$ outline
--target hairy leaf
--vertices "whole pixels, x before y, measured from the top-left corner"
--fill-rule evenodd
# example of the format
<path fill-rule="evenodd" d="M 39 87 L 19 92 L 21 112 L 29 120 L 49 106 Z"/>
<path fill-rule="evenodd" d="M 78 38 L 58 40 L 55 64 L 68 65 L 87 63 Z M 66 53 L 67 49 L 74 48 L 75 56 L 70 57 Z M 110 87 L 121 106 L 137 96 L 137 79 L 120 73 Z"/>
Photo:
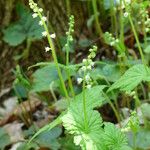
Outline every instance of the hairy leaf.
<path fill-rule="evenodd" d="M 12 24 L 6 29 L 4 31 L 4 35 L 3 40 L 8 43 L 8 44 L 12 46 L 16 46 L 20 44 L 26 39 L 28 38 L 33 39 L 40 39 L 42 38 L 42 34 L 41 34 L 44 29 L 42 28 L 44 27 L 39 26 L 38 21 L 39 23 L 39 18 L 37 18 L 33 19 L 32 15 L 24 5 L 18 4 L 17 7 L 17 14 L 18 14 L 20 18 L 16 23 Z"/>
<path fill-rule="evenodd" d="M 123 147 L 124 149 L 127 145 L 127 139 L 123 133 L 118 129 L 113 125 L 115 124 L 109 123 L 105 123 L 105 125 L 103 137 L 102 140 L 103 138 L 103 144 L 105 144 L 107 148 L 107 149 L 116 150 L 123 150 Z"/>
<path fill-rule="evenodd" d="M 104 87 L 105 86 L 96 86 L 89 90 L 88 89 L 84 92 L 86 92 L 86 103 L 87 123 L 87 129 L 85 126 L 84 116 L 83 109 L 83 100 L 82 102 L 83 97 L 83 93 L 82 93 L 75 97 L 76 98 L 72 101 L 71 102 L 70 106 L 69 106 L 67 114 L 62 117 L 62 120 L 65 127 L 69 132 L 69 133 L 74 135 L 74 142 L 82 147 L 82 149 L 91 150 L 96 150 L 101 149 L 101 145 L 100 136 L 101 135 L 103 131 L 101 127 L 103 125 L 101 117 L 99 113 L 95 110 L 92 109 L 96 107 L 102 105 L 104 99 L 101 94 L 101 92 Z"/>
<path fill-rule="evenodd" d="M 46 91 L 50 90 L 50 86 L 51 86 L 55 89 L 60 86 L 59 78 L 56 67 L 54 63 L 47 63 L 43 66 L 45 67 L 40 68 L 34 72 L 33 77 L 33 85 L 32 87 L 33 91 L 39 92 Z M 66 80 L 68 76 L 66 74 L 66 70 L 68 69 L 70 70 L 70 74 L 71 76 L 75 74 L 76 68 L 73 66 L 69 66 L 71 67 L 67 68 L 63 65 L 59 64 L 62 71 L 62 73 L 64 81 Z M 50 84 L 52 84 L 53 81 L 55 83 L 54 86 Z"/>
<path fill-rule="evenodd" d="M 124 75 L 109 88 L 108 91 L 110 91 L 114 89 L 120 89 L 122 91 L 127 91 L 129 92 L 133 90 L 140 82 L 145 81 L 150 81 L 150 68 L 143 66 L 145 65 L 139 64 L 137 65 L 136 65 L 127 70 Z"/>

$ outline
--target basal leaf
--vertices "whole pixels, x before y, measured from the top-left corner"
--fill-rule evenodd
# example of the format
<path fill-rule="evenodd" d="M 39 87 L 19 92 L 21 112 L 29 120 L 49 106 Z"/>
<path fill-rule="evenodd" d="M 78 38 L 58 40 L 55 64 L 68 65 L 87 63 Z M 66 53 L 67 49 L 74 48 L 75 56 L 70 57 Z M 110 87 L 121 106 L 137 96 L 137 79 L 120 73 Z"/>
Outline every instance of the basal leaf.
<path fill-rule="evenodd" d="M 33 91 L 40 92 L 45 91 L 49 91 L 50 89 L 51 83 L 53 82 L 55 83 L 53 88 L 55 89 L 60 86 L 59 78 L 56 67 L 54 63 L 49 63 L 45 65 L 43 65 L 45 66 L 37 70 L 33 73 L 33 85 L 32 87 Z M 62 71 L 62 73 L 64 81 L 67 80 L 68 77 L 66 73 L 67 68 L 63 65 L 59 64 Z M 72 76 L 75 74 L 76 70 L 77 69 L 73 66 L 69 66 L 70 74 Z"/>
<path fill-rule="evenodd" d="M 50 148 L 53 150 L 58 150 L 60 147 L 60 145 L 57 139 L 61 134 L 62 132 L 61 128 L 57 127 L 53 128 L 53 129 L 48 131 L 44 131 L 38 136 L 34 139 L 34 142 L 39 144 L 41 147 L 45 147 Z"/>
<path fill-rule="evenodd" d="M 28 38 L 33 39 L 41 39 L 42 37 L 42 31 L 44 31 L 43 27 L 39 26 L 39 18 L 35 18 L 33 19 L 32 15 L 26 7 L 21 4 L 18 4 L 16 8 L 17 10 L 18 16 L 21 18 L 18 21 L 12 24 L 7 28 L 3 31 L 4 35 L 3 40 L 8 43 L 8 44 L 12 46 L 16 46 L 20 44 L 26 39 Z"/>
<path fill-rule="evenodd" d="M 127 149 L 127 139 L 125 135 L 119 130 L 121 129 L 117 129 L 114 124 L 110 123 L 105 123 L 104 132 L 102 140 L 103 140 L 103 144 L 105 144 L 107 148 L 107 149 L 116 150 L 124 150 L 122 149 L 126 147 Z"/>
<path fill-rule="evenodd" d="M 122 91 L 127 91 L 129 92 L 133 90 L 140 82 L 145 81 L 150 81 L 150 68 L 143 66 L 145 65 L 139 64 L 137 65 L 136 65 L 127 70 L 124 75 L 109 88 L 108 91 L 110 91 L 114 89 L 120 89 Z"/>
<path fill-rule="evenodd" d="M 101 135 L 103 131 L 101 127 L 103 125 L 101 115 L 95 110 L 92 109 L 96 107 L 102 105 L 104 99 L 101 94 L 102 89 L 103 91 L 104 86 L 96 86 L 89 90 L 88 89 L 84 92 L 86 92 L 86 102 L 87 122 L 87 128 L 85 128 L 84 114 L 83 111 L 83 100 L 82 102 L 83 97 L 83 93 L 80 94 L 76 96 L 74 100 L 72 100 L 67 112 L 62 118 L 63 123 L 65 128 L 69 131 L 69 133 L 74 135 L 74 142 L 82 147 L 82 149 L 91 150 L 96 150 L 100 149 L 101 146 L 100 141 L 100 135 Z"/>

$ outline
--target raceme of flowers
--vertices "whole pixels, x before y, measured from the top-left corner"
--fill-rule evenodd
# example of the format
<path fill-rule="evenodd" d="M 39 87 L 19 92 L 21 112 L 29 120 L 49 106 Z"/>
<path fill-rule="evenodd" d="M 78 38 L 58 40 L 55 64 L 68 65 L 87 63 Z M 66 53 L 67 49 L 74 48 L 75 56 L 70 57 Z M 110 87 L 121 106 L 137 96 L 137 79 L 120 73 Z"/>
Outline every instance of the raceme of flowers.
<path fill-rule="evenodd" d="M 90 72 L 93 68 L 94 67 L 94 63 L 92 59 L 95 58 L 97 49 L 97 46 L 94 46 L 90 49 L 89 50 L 90 54 L 88 55 L 87 59 L 83 59 L 83 62 L 82 60 L 83 65 L 79 70 L 79 74 L 82 75 L 84 74 L 84 77 L 81 77 L 77 78 L 78 85 L 79 84 L 81 84 L 84 80 L 86 84 L 86 88 L 90 89 L 92 87 L 93 83 L 93 81 L 91 77 L 90 76 Z"/>
<path fill-rule="evenodd" d="M 30 7 L 33 11 L 32 17 L 35 18 L 39 17 L 40 18 L 39 25 L 41 26 L 45 26 L 46 25 L 47 17 L 46 17 L 42 15 L 43 9 L 38 7 L 36 3 L 32 0 L 29 0 L 29 5 Z M 52 39 L 56 38 L 56 34 L 54 33 L 50 35 L 48 31 L 44 30 L 46 31 L 44 31 L 41 33 L 43 37 L 47 37 L 49 34 Z M 45 46 L 45 51 L 47 52 L 51 50 L 51 48 L 47 46 L 46 48 Z"/>
<path fill-rule="evenodd" d="M 108 44 L 111 46 L 115 46 L 119 43 L 119 39 L 115 39 L 112 35 L 111 33 L 107 32 L 106 31 L 104 35 L 105 39 L 105 40 L 107 43 Z"/>
<path fill-rule="evenodd" d="M 137 23 L 140 25 L 143 23 L 145 27 L 145 31 L 148 32 L 150 32 L 150 21 L 149 14 L 147 10 L 144 10 L 146 9 L 142 7 L 140 11 L 140 18 L 142 18 L 142 20 Z"/>

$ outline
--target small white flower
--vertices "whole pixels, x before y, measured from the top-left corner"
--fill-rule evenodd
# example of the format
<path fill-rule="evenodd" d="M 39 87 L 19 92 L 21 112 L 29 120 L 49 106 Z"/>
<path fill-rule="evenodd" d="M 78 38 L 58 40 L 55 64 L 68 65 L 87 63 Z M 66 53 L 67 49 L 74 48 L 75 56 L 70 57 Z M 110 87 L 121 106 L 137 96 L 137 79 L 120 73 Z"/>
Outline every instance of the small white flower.
<path fill-rule="evenodd" d="M 114 41 L 109 44 L 112 46 L 114 46 L 115 42 Z"/>
<path fill-rule="evenodd" d="M 33 13 L 32 16 L 34 18 L 35 18 L 39 15 L 37 13 Z"/>
<path fill-rule="evenodd" d="M 92 86 L 90 84 L 86 86 L 88 88 L 86 89 L 91 89 Z"/>
<path fill-rule="evenodd" d="M 56 38 L 56 34 L 54 33 L 49 36 L 54 39 Z"/>
<path fill-rule="evenodd" d="M 90 64 L 93 68 L 95 64 L 96 63 L 92 62 Z"/>
<path fill-rule="evenodd" d="M 77 83 L 80 84 L 82 83 L 83 79 L 81 78 L 77 78 Z"/>
<path fill-rule="evenodd" d="M 119 43 L 119 39 L 116 39 L 115 42 L 118 43 Z"/>
<path fill-rule="evenodd" d="M 42 36 L 45 37 L 46 37 L 48 33 L 45 31 L 43 33 L 42 31 Z"/>
<path fill-rule="evenodd" d="M 47 52 L 51 50 L 51 48 L 49 47 L 45 47 L 45 51 Z"/>
<path fill-rule="evenodd" d="M 86 71 L 86 66 L 82 66 L 81 69 L 82 71 Z"/>
<path fill-rule="evenodd" d="M 90 81 L 91 79 L 88 73 L 85 77 L 86 82 Z"/>
<path fill-rule="evenodd" d="M 44 22 L 48 19 L 44 16 L 43 15 L 42 19 Z"/>
<path fill-rule="evenodd" d="M 150 29 L 149 28 L 145 28 L 145 31 L 148 32 L 150 31 Z"/>
<path fill-rule="evenodd" d="M 125 12 L 124 15 L 124 17 L 128 17 L 129 13 L 127 12 Z"/>
<path fill-rule="evenodd" d="M 29 4 L 31 9 L 34 9 L 34 5 L 30 4 Z"/>
<path fill-rule="evenodd" d="M 88 67 L 87 65 L 87 69 L 90 70 L 93 68 L 89 65 Z"/>
<path fill-rule="evenodd" d="M 39 8 L 39 12 L 43 12 L 43 9 L 41 8 Z"/>
<path fill-rule="evenodd" d="M 37 8 L 34 7 L 33 12 L 37 13 L 35 12 L 37 12 Z"/>
<path fill-rule="evenodd" d="M 87 60 L 85 59 L 84 58 L 82 62 L 85 63 L 86 63 Z"/>
<path fill-rule="evenodd" d="M 43 22 L 41 21 L 39 21 L 39 25 L 42 26 L 43 24 Z"/>

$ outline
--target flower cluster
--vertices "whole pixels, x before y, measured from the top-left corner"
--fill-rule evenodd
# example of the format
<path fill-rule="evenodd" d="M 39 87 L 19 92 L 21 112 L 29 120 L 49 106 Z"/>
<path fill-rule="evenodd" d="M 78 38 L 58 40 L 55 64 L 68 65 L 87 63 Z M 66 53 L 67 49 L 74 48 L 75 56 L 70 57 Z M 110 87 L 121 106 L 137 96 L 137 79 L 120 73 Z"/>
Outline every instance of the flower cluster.
<path fill-rule="evenodd" d="M 124 15 L 125 18 L 127 18 L 129 14 L 128 12 L 125 12 Z"/>
<path fill-rule="evenodd" d="M 48 18 L 42 15 L 43 9 L 38 7 L 36 3 L 32 0 L 29 0 L 29 5 L 30 7 L 33 11 L 32 17 L 35 18 L 39 17 L 40 19 L 39 24 L 40 26 L 44 26 L 45 31 L 44 31 L 41 33 L 43 37 L 47 37 L 49 34 L 50 38 L 54 39 L 56 37 L 55 33 L 54 33 L 50 35 L 48 31 L 45 29 L 47 19 Z M 51 48 L 49 47 L 45 47 L 45 51 L 47 52 L 51 50 Z"/>
<path fill-rule="evenodd" d="M 97 49 L 97 46 L 94 46 L 90 49 L 89 50 L 90 54 L 88 55 L 87 59 L 83 59 L 82 63 L 83 61 L 83 65 L 79 70 L 79 74 L 84 74 L 84 77 L 83 78 L 79 77 L 81 78 L 77 78 L 78 85 L 79 84 L 81 84 L 84 80 L 86 84 L 86 88 L 90 89 L 92 86 L 93 82 L 91 76 L 90 78 L 90 73 L 89 73 L 92 69 L 94 66 L 94 61 L 93 63 L 92 59 L 95 58 Z"/>
<path fill-rule="evenodd" d="M 135 133 L 139 130 L 140 126 L 140 121 L 138 116 L 136 112 L 137 111 L 133 111 L 132 110 L 131 115 L 127 124 L 126 127 L 125 127 L 121 129 L 123 133 L 124 132 L 127 132 L 131 130 L 131 131 Z"/>
<path fill-rule="evenodd" d="M 74 32 L 74 16 L 72 16 L 74 15 L 70 16 L 68 26 L 69 24 L 69 30 L 70 31 L 66 32 L 67 37 L 67 41 L 69 41 L 65 44 L 65 48 L 66 47 L 70 46 L 68 44 L 73 41 L 72 33 Z"/>
<path fill-rule="evenodd" d="M 136 96 L 136 92 L 134 91 L 126 91 L 126 94 L 129 96 L 134 98 L 135 100 Z"/>
<path fill-rule="evenodd" d="M 145 28 L 145 30 L 147 33 L 150 32 L 150 20 L 148 11 L 144 8 L 142 7 L 140 11 L 140 17 L 141 21 L 138 22 L 139 25 L 144 24 Z"/>
<path fill-rule="evenodd" d="M 104 37 L 106 43 L 111 46 L 115 46 L 119 43 L 119 39 L 115 39 L 111 33 L 107 32 L 105 32 Z"/>

